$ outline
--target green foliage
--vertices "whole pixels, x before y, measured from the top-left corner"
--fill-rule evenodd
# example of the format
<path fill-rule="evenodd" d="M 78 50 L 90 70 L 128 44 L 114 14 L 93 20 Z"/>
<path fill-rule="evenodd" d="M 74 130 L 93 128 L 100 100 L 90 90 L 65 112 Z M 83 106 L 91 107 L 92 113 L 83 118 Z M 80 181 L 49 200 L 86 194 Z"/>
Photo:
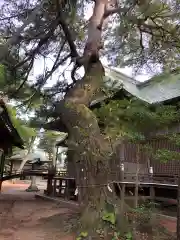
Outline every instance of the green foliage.
<path fill-rule="evenodd" d="M 132 235 L 130 231 L 126 232 L 125 234 L 121 234 L 118 230 L 118 226 L 115 225 L 117 225 L 116 222 L 116 216 L 114 212 L 104 211 L 103 213 L 102 220 L 107 224 L 108 224 L 110 228 L 109 227 L 108 234 L 112 236 L 112 240 L 119 240 L 121 239 L 130 240 L 132 239 Z M 100 238 L 103 238 L 104 234 L 104 231 L 100 230 L 96 230 L 97 233 L 99 234 Z"/>
<path fill-rule="evenodd" d="M 180 138 L 179 134 L 174 134 L 167 136 L 168 140 L 173 143 L 176 143 L 174 144 L 178 147 L 180 147 Z"/>
<path fill-rule="evenodd" d="M 138 146 L 139 150 L 139 157 L 141 153 L 146 153 L 146 155 L 152 157 L 158 161 L 166 163 L 170 160 L 180 160 L 180 153 L 174 150 L 164 148 L 155 150 L 150 143 L 145 142 L 146 138 L 151 133 L 152 134 L 159 130 L 167 129 L 165 127 L 172 127 L 172 125 L 178 123 L 180 118 L 179 112 L 176 106 L 166 105 L 156 105 L 152 106 L 140 101 L 141 100 L 132 99 L 130 100 L 121 100 L 111 101 L 106 105 L 102 105 L 100 109 L 96 109 L 95 112 L 104 130 L 113 140 L 124 139 L 128 140 L 128 142 L 132 142 Z M 180 138 L 178 134 L 174 134 L 166 136 L 167 139 L 178 147 L 180 146 Z"/>
<path fill-rule="evenodd" d="M 12 72 L 10 65 L 9 67 L 10 62 L 7 61 L 5 64 L 0 64 L 0 92 L 11 100 L 13 100 L 13 102 L 17 107 L 18 111 L 21 112 L 22 115 L 31 113 L 36 110 L 36 111 L 40 109 L 40 107 L 48 101 L 47 98 L 42 96 L 41 89 L 37 89 L 33 86 L 31 82 L 24 81 L 27 77 L 27 72 L 26 66 L 21 68 L 14 72 Z"/>
<path fill-rule="evenodd" d="M 75 239 L 78 240 L 83 240 L 83 239 L 88 237 L 88 232 L 81 232 L 77 238 Z"/>
<path fill-rule="evenodd" d="M 179 152 L 175 150 L 171 150 L 164 148 L 160 148 L 162 149 L 158 149 L 154 154 L 154 158 L 159 161 L 165 163 L 167 163 L 169 161 L 179 161 L 180 159 L 180 152 Z M 173 143 L 178 149 L 180 146 L 180 138 L 179 134 L 172 134 L 167 136 L 167 140 L 169 140 L 169 143 Z"/>
<path fill-rule="evenodd" d="M 133 233 L 129 232 L 125 234 L 125 239 L 128 240 L 132 240 L 132 234 Z"/>
<path fill-rule="evenodd" d="M 166 163 L 171 160 L 180 160 L 180 153 L 176 151 L 169 150 L 164 148 L 165 149 L 158 149 L 155 154 L 155 159 L 160 161 L 164 163 Z"/>
<path fill-rule="evenodd" d="M 120 232 L 114 232 L 114 237 L 113 235 L 112 240 L 119 240 L 120 238 Z"/>
<path fill-rule="evenodd" d="M 9 115 L 11 119 L 13 125 L 17 130 L 19 134 L 23 140 L 26 146 L 30 143 L 32 137 L 36 137 L 37 133 L 37 131 L 35 129 L 28 127 L 27 123 L 24 123 L 21 119 L 17 117 L 17 113 L 15 108 L 9 105 L 7 107 Z"/>
<path fill-rule="evenodd" d="M 154 210 L 155 204 L 154 202 L 147 202 L 149 203 L 138 205 L 138 207 L 131 210 L 133 211 L 131 212 L 135 213 L 142 214 L 142 215 L 146 213 L 146 214 L 150 216 L 150 213 L 151 215 L 153 208 Z"/>
<path fill-rule="evenodd" d="M 139 100 L 132 99 L 130 100 L 117 100 L 111 101 L 106 105 L 102 105 L 101 109 L 96 109 L 95 112 L 99 120 L 100 124 L 103 124 L 106 133 L 107 133 L 114 138 L 124 138 L 128 139 L 132 141 L 144 141 L 146 132 L 152 132 L 165 127 L 180 119 L 180 115 L 175 106 L 168 106 L 170 105 L 164 106 L 160 105 L 154 106 L 149 105 Z"/>
<path fill-rule="evenodd" d="M 146 70 L 153 72 L 157 71 L 157 65 L 165 69 L 175 69 L 179 64 L 178 54 L 179 42 L 178 44 L 179 35 L 177 30 L 177 24 L 179 20 L 179 1 L 166 1 L 139 1 L 135 8 L 124 18 L 120 15 L 117 21 L 117 25 L 113 27 L 110 35 L 108 36 L 112 36 L 107 46 L 106 52 L 111 60 L 112 58 L 112 49 L 114 50 L 113 59 L 115 63 L 122 66 L 127 65 L 132 66 L 133 64 L 135 70 L 140 72 L 144 70 L 143 67 L 146 66 Z M 125 6 L 128 6 L 129 1 L 125 1 Z M 113 46 L 116 41 L 116 47 Z"/>
<path fill-rule="evenodd" d="M 113 213 L 109 213 L 111 212 L 104 211 L 102 218 L 103 221 L 108 222 L 113 225 L 115 224 L 116 220 L 115 214 Z"/>
<path fill-rule="evenodd" d="M 81 231 L 80 236 L 85 238 L 86 236 L 87 238 L 88 234 L 87 232 L 82 232 Z"/>

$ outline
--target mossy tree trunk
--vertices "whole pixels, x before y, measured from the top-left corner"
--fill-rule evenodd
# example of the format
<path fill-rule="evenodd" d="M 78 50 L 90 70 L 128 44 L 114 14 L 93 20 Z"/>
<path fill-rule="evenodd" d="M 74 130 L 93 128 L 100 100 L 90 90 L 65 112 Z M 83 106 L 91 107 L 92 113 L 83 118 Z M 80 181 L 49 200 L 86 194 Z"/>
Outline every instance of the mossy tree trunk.
<path fill-rule="evenodd" d="M 79 191 L 84 192 L 83 198 L 83 202 L 86 207 L 87 205 L 89 209 L 89 213 L 96 213 L 98 219 L 101 208 L 102 210 L 104 206 L 105 192 L 107 187 L 108 173 L 109 153 L 111 150 L 110 145 L 107 139 L 101 134 L 96 117 L 92 111 L 88 107 L 89 103 L 92 99 L 94 94 L 102 82 L 104 71 L 102 66 L 99 61 L 96 63 L 91 63 L 91 67 L 86 73 L 85 77 L 82 79 L 81 84 L 74 88 L 71 95 L 65 97 L 65 100 L 60 103 L 57 110 L 61 113 L 61 120 L 65 123 L 68 130 L 69 136 L 68 146 L 74 154 L 70 154 L 73 159 L 71 159 L 75 164 L 83 168 L 84 177 L 79 182 Z M 91 220 L 89 224 L 95 223 L 95 216 L 92 216 L 92 220 L 88 215 L 88 219 Z M 87 81 L 88 82 L 89 90 L 87 91 L 84 87 Z M 82 99 L 75 97 L 81 92 Z M 91 83 L 94 84 L 92 88 L 94 90 L 91 90 Z M 94 85 L 98 86 L 95 89 Z M 84 101 L 80 101 L 84 99 Z"/>
<path fill-rule="evenodd" d="M 79 162 L 83 165 L 86 174 L 83 179 L 84 186 L 80 186 L 80 188 L 86 189 L 85 194 L 83 197 L 83 201 L 86 207 L 86 212 L 88 209 L 88 221 L 83 221 L 91 226 L 96 223 L 96 219 L 98 220 L 105 203 L 108 175 L 109 152 L 111 151 L 111 147 L 107 139 L 101 134 L 97 119 L 93 112 L 89 108 L 91 102 L 102 89 L 104 74 L 105 76 L 104 69 L 99 59 L 99 51 L 101 47 L 101 38 L 103 23 L 105 19 L 105 12 L 108 1 L 104 0 L 96 0 L 93 14 L 89 22 L 88 39 L 84 50 L 84 54 L 82 58 L 85 71 L 85 74 L 81 81 L 76 82 L 75 86 L 66 94 L 64 100 L 59 103 L 57 107 L 57 111 L 60 115 L 62 121 L 68 130 L 69 136 L 68 146 L 74 152 L 73 156 L 73 160 L 77 165 Z"/>

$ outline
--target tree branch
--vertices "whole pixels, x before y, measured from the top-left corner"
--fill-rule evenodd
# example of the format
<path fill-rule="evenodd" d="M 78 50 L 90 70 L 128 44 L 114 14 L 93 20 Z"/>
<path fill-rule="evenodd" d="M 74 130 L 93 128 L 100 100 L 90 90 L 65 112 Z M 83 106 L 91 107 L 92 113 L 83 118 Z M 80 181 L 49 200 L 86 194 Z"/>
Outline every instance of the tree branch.
<path fill-rule="evenodd" d="M 71 57 L 74 58 L 78 58 L 79 56 L 78 52 L 77 51 L 76 46 L 74 42 L 74 38 L 72 33 L 69 28 L 65 20 L 65 16 L 64 18 L 63 14 L 60 4 L 59 0 L 56 0 L 56 4 L 58 12 L 59 22 L 60 26 L 61 26 L 64 33 L 67 41 L 69 45 L 71 53 Z"/>
<path fill-rule="evenodd" d="M 104 18 L 106 18 L 110 16 L 110 15 L 123 13 L 125 15 L 134 7 L 136 6 L 137 2 L 137 0 L 133 0 L 130 6 L 129 7 L 125 7 L 123 8 L 119 6 L 119 7 L 115 5 L 118 5 L 118 3 L 114 5 L 116 6 L 108 9 L 106 9 L 104 16 Z"/>
<path fill-rule="evenodd" d="M 29 66 L 27 71 L 25 79 L 23 81 L 19 86 L 10 96 L 12 98 L 16 96 L 14 95 L 17 95 L 20 90 L 24 85 L 28 79 L 29 74 L 32 69 L 34 62 L 34 58 L 32 58 Z"/>
<path fill-rule="evenodd" d="M 30 59 L 34 57 L 35 55 L 36 54 L 40 52 L 40 48 L 45 44 L 47 43 L 47 42 L 54 32 L 58 24 L 59 19 L 57 18 L 56 17 L 55 21 L 54 21 L 50 24 L 49 29 L 50 29 L 48 33 L 43 36 L 40 40 L 36 48 L 30 52 L 28 57 L 26 58 L 21 62 L 16 65 L 15 68 L 19 68 L 20 67 L 30 60 Z"/>
<path fill-rule="evenodd" d="M 74 39 L 70 30 L 68 26 L 63 18 L 62 13 L 60 13 L 59 23 L 61 26 L 65 35 L 67 41 L 69 45 L 71 52 L 71 57 L 75 58 L 79 57 L 79 55 L 77 51 L 76 46 L 74 42 Z"/>
<path fill-rule="evenodd" d="M 27 111 L 31 103 L 33 98 L 36 94 L 46 82 L 56 69 L 61 65 L 70 57 L 72 56 L 70 54 L 66 56 L 62 59 L 55 65 L 54 64 L 50 72 L 48 72 L 42 82 L 30 97 L 24 101 L 23 102 L 23 103 L 19 105 L 19 107 L 22 106 L 26 105 L 25 104 L 29 103 L 27 109 Z"/>
<path fill-rule="evenodd" d="M 9 20 L 13 18 L 17 18 L 25 15 L 26 14 L 30 13 L 30 12 L 34 11 L 35 8 L 31 9 L 28 9 L 20 13 L 12 15 L 13 16 L 9 16 L 2 18 L 0 18 L 0 21 L 4 21 Z"/>
<path fill-rule="evenodd" d="M 144 49 L 143 40 L 143 34 L 140 28 L 137 29 L 139 29 L 140 37 L 140 43 L 141 51 L 142 53 Z"/>
<path fill-rule="evenodd" d="M 106 9 L 104 16 L 104 18 L 110 17 L 109 16 L 114 14 L 125 13 L 129 11 L 129 8 L 125 8 L 120 7 L 116 8 Z"/>
<path fill-rule="evenodd" d="M 17 93 L 18 95 L 18 93 L 22 87 L 23 87 L 27 80 L 30 72 L 33 66 L 34 62 L 34 56 L 31 60 L 26 76 L 24 80 L 20 85 L 15 91 L 16 92 L 12 93 L 12 97 L 11 95 L 12 99 Z M 56 65 L 58 61 L 60 55 L 63 49 L 66 42 L 66 40 L 64 40 L 60 49 L 57 56 L 52 69 L 50 73 L 54 70 L 55 67 L 56 69 Z"/>

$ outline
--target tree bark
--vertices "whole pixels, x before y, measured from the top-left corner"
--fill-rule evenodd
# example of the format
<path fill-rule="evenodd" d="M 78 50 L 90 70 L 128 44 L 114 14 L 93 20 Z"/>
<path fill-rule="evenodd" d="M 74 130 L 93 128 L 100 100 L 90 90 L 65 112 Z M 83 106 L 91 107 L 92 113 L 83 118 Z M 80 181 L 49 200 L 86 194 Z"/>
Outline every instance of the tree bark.
<path fill-rule="evenodd" d="M 60 103 L 57 109 L 61 116 L 61 120 L 65 123 L 68 130 L 70 140 L 68 144 L 69 149 L 74 152 L 71 161 L 74 161 L 74 164 L 80 164 L 84 170 L 79 176 L 82 176 L 79 182 L 79 190 L 83 195 L 83 202 L 88 208 L 88 225 L 91 226 L 96 223 L 95 218 L 99 219 L 100 209 L 103 209 L 104 199 L 104 192 L 107 185 L 108 177 L 108 160 L 110 149 L 109 143 L 100 132 L 99 126 L 96 117 L 88 107 L 91 100 L 94 96 L 93 93 L 97 91 L 99 85 L 101 85 L 104 74 L 103 67 L 99 61 L 96 63 L 92 63 L 81 82 L 81 84 L 76 85 L 71 95 L 65 97 L 65 100 Z M 89 91 L 88 91 L 82 87 L 89 81 Z M 94 215 L 90 218 L 90 213 Z M 83 220 L 84 224 L 87 221 Z"/>
<path fill-rule="evenodd" d="M 101 47 L 101 37 L 105 11 L 108 0 L 96 0 L 93 14 L 89 21 L 88 36 L 86 45 L 84 50 L 83 61 L 83 65 L 85 70 L 85 74 L 81 81 L 77 81 L 75 85 L 65 96 L 64 100 L 58 103 L 56 109 L 68 131 L 69 137 L 68 146 L 74 153 L 72 158 L 76 165 L 80 163 L 80 166 L 84 166 L 80 175 L 81 179 L 79 181 L 79 191 L 85 193 L 83 196 L 83 202 L 86 207 L 85 214 L 83 219 L 84 227 L 92 229 L 100 218 L 101 212 L 105 205 L 108 174 L 109 154 L 111 150 L 111 147 L 107 139 L 101 134 L 97 118 L 89 108 L 91 102 L 101 90 L 103 85 L 104 69 L 99 59 L 99 51 Z"/>

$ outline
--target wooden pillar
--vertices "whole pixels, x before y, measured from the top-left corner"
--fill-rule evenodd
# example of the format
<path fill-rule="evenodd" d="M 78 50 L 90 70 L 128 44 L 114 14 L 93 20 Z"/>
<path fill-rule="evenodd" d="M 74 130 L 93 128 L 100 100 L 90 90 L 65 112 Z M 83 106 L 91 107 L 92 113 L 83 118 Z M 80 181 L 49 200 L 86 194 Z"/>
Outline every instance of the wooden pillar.
<path fill-rule="evenodd" d="M 57 185 L 57 179 L 54 179 L 53 192 L 53 196 L 56 196 L 57 195 L 56 191 Z"/>
<path fill-rule="evenodd" d="M 65 179 L 65 190 L 64 195 L 66 200 L 69 200 L 69 180 L 67 179 Z"/>
<path fill-rule="evenodd" d="M 13 168 L 14 163 L 12 159 L 11 161 L 10 168 L 10 176 L 12 174 Z"/>
<path fill-rule="evenodd" d="M 76 192 L 77 199 L 80 205 L 83 201 L 83 197 L 82 193 L 83 189 L 82 186 L 83 184 L 81 180 L 82 180 L 81 175 L 81 170 L 79 166 L 80 165 L 79 163 L 77 167 L 76 165 L 76 179 L 75 177 L 76 184 L 76 189 L 75 194 Z"/>
<path fill-rule="evenodd" d="M 120 146 L 119 159 L 121 165 L 123 163 L 124 165 L 125 157 L 125 144 L 123 141 Z"/>
<path fill-rule="evenodd" d="M 88 189 L 88 185 L 92 183 L 90 182 L 89 181 L 88 176 L 88 172 L 86 170 L 84 165 L 81 165 L 80 171 L 79 174 L 79 178 L 80 176 L 79 180 L 80 186 L 78 190 L 78 197 L 80 197 L 79 202 L 80 200 L 80 204 L 83 204 L 84 200 L 86 197 L 86 192 Z"/>
<path fill-rule="evenodd" d="M 47 195 L 51 195 L 53 191 L 52 180 L 53 179 L 48 176 L 47 187 Z"/>
<path fill-rule="evenodd" d="M 55 172 L 57 172 L 57 163 L 58 153 L 59 147 L 57 145 L 56 149 L 55 162 L 54 161 Z"/>
<path fill-rule="evenodd" d="M 63 183 L 62 179 L 59 179 L 59 196 L 62 196 L 62 181 Z"/>
<path fill-rule="evenodd" d="M 55 170 L 54 167 L 50 167 L 52 168 L 49 168 L 48 173 L 47 188 L 47 195 L 51 195 L 53 192 L 53 177 L 55 173 L 54 170 Z"/>
<path fill-rule="evenodd" d="M 119 166 L 117 166 L 121 168 L 120 169 L 119 174 L 120 172 L 119 177 L 120 181 L 124 181 L 124 168 L 125 154 L 125 144 L 123 141 L 120 146 L 119 153 Z"/>
<path fill-rule="evenodd" d="M 119 158 L 120 166 L 120 183 L 121 181 L 120 185 L 121 193 L 120 191 L 121 201 L 121 205 L 120 209 L 122 215 L 124 210 L 125 192 L 125 186 L 126 188 L 124 181 L 125 170 L 124 168 L 125 152 L 125 144 L 123 141 L 120 146 Z"/>
<path fill-rule="evenodd" d="M 149 171 L 150 181 L 152 184 L 150 186 L 150 199 L 154 201 L 155 199 L 155 191 L 153 183 L 153 167 L 149 167 Z"/>
<path fill-rule="evenodd" d="M 10 160 L 10 174 L 11 176 L 13 171 L 14 161 L 12 160 Z M 15 182 L 15 180 L 14 179 L 11 180 L 12 182 L 13 185 Z"/>
<path fill-rule="evenodd" d="M 66 157 L 67 165 L 67 173 L 68 177 L 73 177 L 77 178 L 76 173 L 76 165 L 74 161 L 75 161 L 74 158 L 74 154 L 75 154 L 73 150 L 69 149 L 68 148 L 67 155 L 67 159 Z"/>
<path fill-rule="evenodd" d="M 121 210 L 120 209 L 122 215 L 124 210 L 125 195 L 125 190 L 124 175 L 124 163 L 121 163 L 121 168 L 120 166 L 121 172 L 121 185 L 120 183 L 121 189 L 121 194 L 120 192 L 121 196 L 121 208 L 120 206 Z"/>

